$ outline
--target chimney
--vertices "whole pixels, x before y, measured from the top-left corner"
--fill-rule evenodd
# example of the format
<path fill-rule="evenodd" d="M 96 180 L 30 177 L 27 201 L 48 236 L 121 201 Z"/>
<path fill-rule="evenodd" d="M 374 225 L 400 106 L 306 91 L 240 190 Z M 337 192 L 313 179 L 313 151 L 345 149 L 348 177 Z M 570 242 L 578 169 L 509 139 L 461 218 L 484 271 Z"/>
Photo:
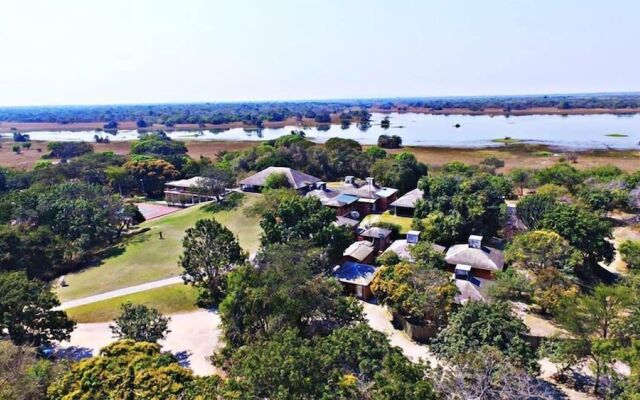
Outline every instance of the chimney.
<path fill-rule="evenodd" d="M 415 244 L 419 242 L 420 231 L 415 231 L 411 230 L 413 231 L 408 231 L 406 235 L 406 240 L 408 244 Z"/>
<path fill-rule="evenodd" d="M 469 237 L 468 244 L 470 248 L 479 249 L 483 248 L 482 247 L 482 243 L 483 237 L 478 235 L 470 235 Z"/>
<path fill-rule="evenodd" d="M 324 191 L 326 191 L 326 182 L 322 181 L 320 181 L 316 183 L 316 189 Z"/>
<path fill-rule="evenodd" d="M 345 176 L 344 181 L 345 184 L 354 184 L 354 176 Z"/>
<path fill-rule="evenodd" d="M 371 188 L 375 187 L 375 179 L 372 177 L 367 177 L 366 180 L 367 185 Z"/>

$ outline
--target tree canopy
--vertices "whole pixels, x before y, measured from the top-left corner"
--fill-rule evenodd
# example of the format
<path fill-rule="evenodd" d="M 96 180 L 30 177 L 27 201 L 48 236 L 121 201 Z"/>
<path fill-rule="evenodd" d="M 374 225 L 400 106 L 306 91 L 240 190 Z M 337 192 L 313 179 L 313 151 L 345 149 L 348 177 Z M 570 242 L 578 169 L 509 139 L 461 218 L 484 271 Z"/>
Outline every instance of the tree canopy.
<path fill-rule="evenodd" d="M 55 341 L 68 340 L 75 325 L 73 321 L 69 320 L 65 312 L 52 309 L 60 305 L 58 299 L 49 289 L 46 284 L 38 280 L 29 280 L 24 272 L 6 272 L 0 274 L 0 337 L 9 339 L 17 345 L 30 345 L 37 346 Z"/>
<path fill-rule="evenodd" d="M 505 213 L 504 198 L 511 196 L 512 188 L 506 177 L 476 171 L 467 165 L 459 163 L 451 163 L 444 166 L 440 174 L 425 177 L 420 180 L 418 187 L 424 191 L 423 199 L 419 200 L 414 215 L 416 219 L 428 218 L 431 224 L 438 227 L 428 231 L 429 239 L 438 243 L 451 244 L 458 240 L 465 240 L 472 233 L 488 236 L 494 235 L 501 226 L 501 221 Z"/>
<path fill-rule="evenodd" d="M 184 253 L 180 256 L 179 263 L 184 271 L 183 280 L 199 289 L 199 301 L 203 304 L 217 303 L 224 297 L 226 286 L 226 277 L 229 272 L 245 261 L 246 255 L 234 234 L 227 228 L 214 219 L 202 219 L 197 221 L 194 227 L 187 230 L 183 240 Z"/>
<path fill-rule="evenodd" d="M 159 340 L 164 339 L 169 332 L 168 325 L 170 318 L 164 316 L 157 310 L 141 304 L 135 305 L 130 302 L 126 302 L 121 305 L 121 313 L 110 327 L 113 335 L 120 339 L 129 339 L 141 342 L 151 342 L 155 343 Z"/>
<path fill-rule="evenodd" d="M 278 203 L 276 209 L 265 209 L 261 219 L 260 224 L 264 232 L 261 239 L 264 246 L 273 243 L 284 243 L 299 240 L 310 240 L 315 246 L 330 248 L 330 255 L 334 258 L 339 257 L 350 242 L 351 238 L 350 233 L 332 224 L 336 218 L 335 211 L 323 206 L 316 197 L 301 197 L 297 196 L 285 198 Z"/>
<path fill-rule="evenodd" d="M 227 295 L 220 305 L 220 312 L 228 343 L 234 345 L 240 345 L 265 337 L 271 336 L 277 331 L 288 328 L 296 328 L 308 333 L 335 328 L 361 319 L 360 308 L 355 300 L 341 296 L 342 288 L 336 280 L 315 273 L 317 266 L 313 263 L 320 260 L 321 254 L 310 252 L 308 256 L 303 253 L 293 258 L 286 256 L 296 252 L 287 250 L 288 245 L 275 244 L 263 250 L 256 256 L 259 268 L 247 265 L 240 267 L 229 274 Z"/>
<path fill-rule="evenodd" d="M 451 280 L 448 273 L 432 268 L 426 268 L 418 264 L 402 262 L 398 264 L 381 267 L 371 285 L 372 290 L 381 303 L 386 305 L 393 311 L 412 320 L 412 322 L 423 325 L 429 325 L 438 328 L 445 326 L 449 315 L 453 307 L 454 300 L 457 293 L 457 289 Z"/>
<path fill-rule="evenodd" d="M 411 364 L 397 349 L 390 346 L 382 333 L 376 332 L 364 324 L 359 324 L 353 327 L 345 327 L 334 330 L 329 336 L 307 339 L 299 336 L 295 331 L 286 330 L 277 334 L 269 340 L 241 347 L 229 360 L 229 390 L 238 393 L 250 394 L 256 398 L 349 399 L 408 400 L 412 399 L 421 400 L 437 398 L 430 383 L 424 379 L 425 367 L 420 364 Z"/>
<path fill-rule="evenodd" d="M 123 340 L 114 343 L 102 349 L 100 355 L 83 360 L 73 365 L 70 371 L 62 376 L 49 387 L 48 393 L 51 400 L 65 400 L 71 398 L 82 400 L 105 399 L 152 399 L 159 398 L 202 399 L 205 394 L 215 399 L 216 392 L 203 393 L 200 389 L 200 384 L 211 389 L 216 385 L 204 385 L 206 381 L 216 378 L 195 378 L 189 369 L 181 367 L 175 357 L 169 353 L 162 352 L 159 345 L 152 343 Z"/>
<path fill-rule="evenodd" d="M 520 267 L 533 272 L 549 267 L 552 267 L 567 273 L 573 273 L 574 268 L 581 262 L 581 257 L 580 253 L 573 249 L 565 239 L 555 232 L 544 230 L 526 232 L 516 236 L 505 252 L 505 259 L 513 266 Z"/>
<path fill-rule="evenodd" d="M 515 365 L 535 372 L 538 367 L 536 354 L 532 347 L 524 340 L 523 335 L 528 334 L 528 329 L 520 319 L 516 317 L 510 309 L 508 303 L 501 302 L 490 304 L 481 302 L 471 301 L 453 313 L 446 328 L 440 331 L 432 345 L 433 350 L 439 357 L 452 358 L 466 353 L 479 351 L 485 346 L 491 346 L 497 349 Z"/>

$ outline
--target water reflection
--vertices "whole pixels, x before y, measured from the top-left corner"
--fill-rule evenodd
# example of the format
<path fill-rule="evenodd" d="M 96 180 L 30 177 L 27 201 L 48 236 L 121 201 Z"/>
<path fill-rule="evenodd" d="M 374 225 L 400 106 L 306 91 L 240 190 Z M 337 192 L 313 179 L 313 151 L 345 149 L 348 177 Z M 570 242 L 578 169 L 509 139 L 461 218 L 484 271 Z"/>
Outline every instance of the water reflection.
<path fill-rule="evenodd" d="M 310 140 L 323 142 L 332 137 L 350 138 L 365 144 L 375 144 L 380 134 L 392 134 L 401 136 L 405 145 L 472 147 L 503 146 L 494 140 L 509 137 L 520 142 L 539 143 L 572 148 L 594 148 L 639 149 L 640 131 L 640 115 L 569 115 L 497 116 L 433 115 L 410 113 L 394 113 L 386 115 L 375 113 L 370 116 L 349 116 L 342 119 L 340 124 L 315 127 L 292 125 L 276 128 L 247 128 L 213 129 L 198 131 L 166 131 L 169 136 L 176 139 L 191 140 L 270 140 L 286 134 L 292 130 L 304 129 Z M 93 131 L 40 131 L 28 132 L 32 140 L 94 141 L 94 136 L 107 137 L 112 141 L 134 140 L 138 138 L 137 130 L 122 130 L 115 132 L 99 132 Z M 383 122 L 388 115 L 388 126 Z M 5 137 L 11 137 L 12 133 L 5 133 Z"/>

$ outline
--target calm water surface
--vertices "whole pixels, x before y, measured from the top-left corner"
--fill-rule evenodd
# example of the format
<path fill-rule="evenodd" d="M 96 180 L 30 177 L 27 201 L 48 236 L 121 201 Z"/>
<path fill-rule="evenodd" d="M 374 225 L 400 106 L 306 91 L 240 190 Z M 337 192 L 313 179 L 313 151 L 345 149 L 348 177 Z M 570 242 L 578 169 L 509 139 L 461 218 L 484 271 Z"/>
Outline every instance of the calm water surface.
<path fill-rule="evenodd" d="M 508 137 L 530 143 L 538 143 L 565 148 L 586 149 L 597 148 L 640 149 L 640 115 L 575 115 L 569 116 L 547 115 L 519 116 L 514 117 L 494 116 L 434 115 L 409 113 L 405 114 L 390 113 L 391 128 L 383 129 L 379 122 L 384 118 L 383 114 L 374 113 L 370 127 L 366 130 L 352 123 L 346 130 L 337 124 L 324 129 L 312 127 L 303 128 L 309 139 L 320 142 L 336 136 L 354 139 L 363 144 L 375 144 L 379 135 L 384 134 L 401 136 L 405 145 L 427 146 L 470 147 L 501 146 L 493 140 Z M 206 130 L 201 132 L 189 131 L 174 131 L 168 133 L 172 138 L 188 140 L 263 140 L 274 139 L 295 129 L 302 129 L 298 126 L 288 126 L 277 129 L 247 130 L 238 128 L 217 132 Z M 93 141 L 95 131 L 40 131 L 29 132 L 32 140 Z M 108 135 L 112 141 L 135 140 L 139 132 L 122 130 L 116 135 Z M 610 137 L 609 134 L 622 134 L 626 137 Z"/>

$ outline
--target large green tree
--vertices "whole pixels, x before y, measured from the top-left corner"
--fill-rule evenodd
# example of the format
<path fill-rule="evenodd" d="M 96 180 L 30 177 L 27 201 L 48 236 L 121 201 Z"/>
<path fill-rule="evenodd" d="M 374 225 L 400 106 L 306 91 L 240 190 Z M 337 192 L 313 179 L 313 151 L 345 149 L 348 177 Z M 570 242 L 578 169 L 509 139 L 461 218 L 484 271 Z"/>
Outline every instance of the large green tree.
<path fill-rule="evenodd" d="M 60 305 L 58 299 L 49 289 L 46 284 L 38 280 L 30 280 L 24 272 L 6 272 L 0 274 L 0 337 L 9 339 L 17 345 L 32 345 L 37 346 L 55 341 L 67 340 L 75 325 L 73 321 L 69 320 L 65 312 L 52 309 Z"/>
<path fill-rule="evenodd" d="M 186 156 L 187 150 L 186 146 L 183 142 L 171 140 L 163 131 L 142 134 L 139 140 L 131 143 L 130 154 L 138 156 L 145 156 L 162 159 L 170 163 L 180 169 L 186 161 Z"/>
<path fill-rule="evenodd" d="M 126 302 L 121 305 L 121 313 L 114 321 L 110 328 L 114 336 L 120 339 L 129 339 L 142 342 L 156 342 L 165 338 L 169 332 L 168 325 L 170 318 L 162 315 L 157 309 L 151 308 L 141 304 L 135 305 L 130 302 Z"/>
<path fill-rule="evenodd" d="M 627 287 L 619 285 L 615 286 L 598 285 L 592 293 L 578 296 L 566 297 L 559 310 L 557 320 L 564 329 L 570 333 L 571 339 L 556 338 L 557 341 L 571 341 L 567 344 L 552 346 L 552 360 L 574 365 L 584 361 L 588 362 L 594 373 L 594 393 L 598 394 L 601 383 L 601 378 L 605 375 L 611 376 L 613 363 L 616 359 L 616 352 L 619 348 L 623 334 L 629 334 L 627 327 L 633 317 L 632 308 L 637 305 L 634 293 Z M 640 327 L 636 327 L 636 331 L 631 334 L 640 336 Z"/>
<path fill-rule="evenodd" d="M 544 230 L 538 230 L 534 231 L 528 231 L 516 236 L 505 252 L 505 259 L 513 266 L 535 272 L 548 267 L 552 267 L 567 273 L 572 273 L 574 269 L 581 260 L 580 253 L 573 249 L 565 239 L 555 232 Z"/>
<path fill-rule="evenodd" d="M 340 256 L 351 240 L 351 234 L 347 231 L 332 224 L 336 218 L 334 211 L 322 205 L 316 197 L 296 197 L 286 197 L 278 203 L 276 209 L 265 209 L 260 224 L 264 231 L 261 240 L 263 245 L 275 243 L 285 243 L 298 240 L 308 240 L 318 247 L 328 248 L 331 257 L 335 259 Z"/>
<path fill-rule="evenodd" d="M 361 319 L 361 309 L 354 299 L 342 296 L 342 287 L 337 281 L 320 274 L 318 263 L 322 263 L 322 254 L 308 247 L 300 253 L 300 244 L 274 244 L 263 249 L 256 257 L 257 267 L 248 265 L 242 266 L 229 274 L 227 294 L 220 306 L 220 312 L 228 343 L 233 346 L 239 346 L 262 338 L 271 336 L 282 329 L 296 328 L 308 334 L 315 332 L 323 332 Z"/>
<path fill-rule="evenodd" d="M 142 157 L 128 161 L 124 166 L 128 173 L 133 176 L 141 192 L 145 195 L 153 197 L 158 197 L 162 196 L 165 182 L 176 180 L 180 177 L 180 173 L 172 163 L 161 159 L 147 158 Z"/>
<path fill-rule="evenodd" d="M 443 230 L 433 229 L 429 234 L 429 239 L 435 242 L 449 244 L 459 240 L 466 240 L 469 234 L 476 233 L 488 236 L 494 235 L 501 226 L 501 222 L 506 210 L 503 199 L 510 196 L 512 191 L 510 182 L 503 176 L 479 172 L 467 165 L 460 163 L 452 163 L 444 166 L 440 174 L 421 178 L 418 187 L 424 191 L 423 199 L 418 201 L 414 216 L 418 219 L 429 218 L 435 224 L 442 225 Z"/>
<path fill-rule="evenodd" d="M 622 257 L 623 261 L 625 261 L 630 268 L 635 269 L 640 269 L 640 240 L 626 240 L 620 244 L 619 251 Z"/>
<path fill-rule="evenodd" d="M 125 206 L 120 196 L 112 194 L 109 189 L 95 185 L 77 181 L 71 181 L 49 187 L 34 187 L 12 199 L 13 208 L 11 214 L 14 224 L 32 228 L 38 226 L 47 226 L 53 234 L 64 240 L 65 262 L 72 263 L 82 261 L 91 249 L 105 245 L 117 239 L 125 227 L 132 222 L 133 215 L 130 208 Z"/>
<path fill-rule="evenodd" d="M 516 207 L 516 212 L 518 216 L 528 228 L 534 230 L 539 228 L 542 221 L 548 210 L 550 210 L 555 204 L 555 200 L 552 196 L 540 194 L 532 194 L 524 197 L 519 201 Z"/>
<path fill-rule="evenodd" d="M 520 319 L 512 312 L 508 303 L 502 302 L 491 304 L 473 301 L 468 303 L 453 314 L 446 328 L 440 331 L 432 345 L 432 350 L 439 356 L 445 358 L 454 358 L 466 353 L 479 351 L 483 346 L 491 346 L 497 349 L 515 365 L 535 372 L 538 368 L 536 352 L 525 340 L 523 336 L 528 333 L 528 329 Z"/>
<path fill-rule="evenodd" d="M 414 323 L 432 326 L 437 329 L 445 326 L 452 309 L 457 290 L 450 278 L 448 273 L 432 268 L 426 268 L 420 264 L 406 263 L 381 267 L 373 281 L 371 287 L 374 293 L 381 303 L 386 305 L 393 311 L 410 319 Z"/>
<path fill-rule="evenodd" d="M 203 219 L 197 221 L 194 227 L 187 230 L 183 240 L 183 253 L 180 257 L 179 262 L 184 271 L 183 278 L 185 282 L 199 288 L 199 301 L 204 304 L 218 303 L 225 295 L 226 275 L 235 268 L 246 260 L 246 255 L 234 234 L 227 228 L 214 219 Z"/>
<path fill-rule="evenodd" d="M 180 399 L 191 400 L 217 397 L 216 386 L 217 378 L 196 378 L 189 369 L 180 366 L 177 359 L 169 353 L 162 352 L 159 344 L 124 340 L 112 344 L 102 349 L 99 356 L 86 359 L 74 364 L 70 371 L 53 383 L 49 388 L 48 392 L 50 400 L 65 400 L 72 399 L 83 400 L 106 399 Z M 201 392 L 200 387 L 207 387 L 210 392 Z M 213 381 L 211 385 L 204 384 L 209 380 Z"/>
<path fill-rule="evenodd" d="M 602 260 L 611 261 L 614 253 L 614 249 L 610 240 L 612 237 L 611 224 L 602 218 L 597 214 L 574 205 L 560 203 L 549 209 L 540 223 L 540 228 L 555 231 L 570 242 L 572 246 L 581 252 L 586 260 L 593 262 Z"/>
<path fill-rule="evenodd" d="M 364 324 L 359 324 L 353 327 L 346 327 L 334 330 L 329 336 L 310 339 L 300 337 L 295 330 L 287 330 L 276 334 L 272 339 L 239 348 L 228 361 L 229 371 L 229 389 L 251 398 L 294 399 L 326 399 L 427 400 L 436 398 L 431 385 L 425 378 L 425 367 L 420 364 L 411 364 L 397 349 L 390 346 L 382 333 L 376 332 Z"/>
<path fill-rule="evenodd" d="M 59 236 L 54 234 L 48 226 L 28 227 L 20 225 L 15 226 L 1 225 L 0 230 L 0 271 L 8 271 L 23 270 L 31 278 L 50 278 L 56 275 L 58 268 L 64 265 L 65 241 Z"/>
<path fill-rule="evenodd" d="M 583 179 L 579 171 L 572 166 L 564 162 L 560 162 L 552 166 L 542 169 L 536 170 L 534 174 L 534 178 L 539 185 L 548 184 L 554 184 L 567 187 L 571 190 L 579 184 Z"/>
<path fill-rule="evenodd" d="M 401 195 L 416 188 L 419 179 L 423 176 L 427 174 L 427 166 L 417 161 L 416 156 L 409 152 L 402 152 L 392 157 L 379 159 L 372 166 L 372 174 L 380 184 L 398 189 Z"/>

